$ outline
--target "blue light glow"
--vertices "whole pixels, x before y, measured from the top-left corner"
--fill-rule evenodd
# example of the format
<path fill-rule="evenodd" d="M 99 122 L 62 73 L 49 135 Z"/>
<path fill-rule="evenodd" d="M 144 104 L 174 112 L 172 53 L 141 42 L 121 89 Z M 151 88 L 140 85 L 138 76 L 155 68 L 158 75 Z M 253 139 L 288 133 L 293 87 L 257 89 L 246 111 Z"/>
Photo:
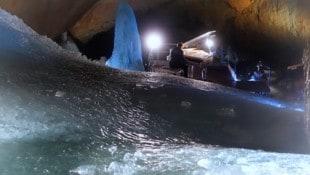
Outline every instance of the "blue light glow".
<path fill-rule="evenodd" d="M 229 64 L 228 63 L 228 67 L 234 81 L 238 81 L 238 80 L 237 76 L 235 72 Z"/>
<path fill-rule="evenodd" d="M 304 112 L 304 108 L 302 106 L 293 104 L 286 103 L 275 100 L 270 98 L 264 97 L 256 97 L 254 96 L 253 98 L 245 97 L 252 101 L 259 102 L 259 103 L 268 105 L 279 108 L 285 108 L 290 109 L 301 112 Z"/>
<path fill-rule="evenodd" d="M 115 28 L 114 49 L 111 58 L 107 59 L 106 65 L 113 68 L 128 70 L 137 71 L 144 71 L 144 68 L 142 59 L 142 55 L 141 42 L 134 13 L 132 9 L 126 1 L 122 0 L 119 6 L 117 11 Z"/>

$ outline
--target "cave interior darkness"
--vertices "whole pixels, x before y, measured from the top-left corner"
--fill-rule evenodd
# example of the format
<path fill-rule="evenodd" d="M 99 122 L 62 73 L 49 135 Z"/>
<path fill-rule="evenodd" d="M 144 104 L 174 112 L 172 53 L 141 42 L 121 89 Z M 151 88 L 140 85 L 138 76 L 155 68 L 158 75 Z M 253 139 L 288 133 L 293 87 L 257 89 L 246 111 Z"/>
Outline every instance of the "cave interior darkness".
<path fill-rule="evenodd" d="M 249 66 L 253 66 L 260 60 L 274 69 L 281 71 L 285 71 L 288 66 L 295 64 L 301 63 L 302 54 L 306 44 L 305 41 L 293 36 L 288 36 L 285 42 L 280 42 L 273 38 L 271 38 L 255 31 L 239 31 L 235 27 L 228 24 L 230 32 L 217 30 L 217 48 L 226 48 L 231 47 L 238 56 L 240 62 L 245 61 Z M 193 20 L 196 17 L 179 17 L 183 20 L 175 20 L 175 17 L 168 16 L 165 14 L 157 13 L 153 11 L 149 11 L 148 13 L 137 13 L 136 16 L 142 44 L 144 48 L 144 38 L 148 31 L 159 31 L 163 33 L 166 43 L 174 43 L 187 41 L 208 31 L 215 30 L 213 26 L 206 27 L 201 21 Z M 112 55 L 114 40 L 114 26 L 108 30 L 98 33 L 84 43 L 76 39 L 74 39 L 82 54 L 86 55 L 89 59 L 97 60 L 104 55 L 107 59 Z M 147 49 L 143 48 L 144 58 L 147 54 Z M 241 35 L 247 38 L 251 38 L 245 42 L 245 40 Z"/>
<path fill-rule="evenodd" d="M 272 83 L 282 91 L 279 98 L 286 100 L 304 100 L 303 94 L 303 71 L 302 66 L 295 70 L 290 71 L 286 70 L 288 66 L 301 63 L 301 59 L 306 42 L 299 38 L 294 37 L 293 35 L 279 41 L 274 38 L 265 35 L 256 31 L 241 31 L 232 25 L 228 23 L 226 29 L 216 30 L 217 47 L 226 49 L 230 46 L 237 55 L 239 60 L 237 67 L 237 72 L 240 74 L 248 74 L 249 69 L 253 69 L 259 60 L 276 72 L 273 76 L 277 76 L 276 80 Z M 164 36 L 164 42 L 169 43 L 185 42 L 201 34 L 216 29 L 211 25 L 207 26 L 193 16 L 187 13 L 182 16 L 172 16 L 166 13 L 157 12 L 156 10 L 150 10 L 147 12 L 136 12 L 137 23 L 142 45 L 143 57 L 144 62 L 147 58 L 148 50 L 144 46 L 144 39 L 149 31 L 160 31 Z M 108 30 L 98 33 L 86 42 L 82 42 L 72 36 L 79 49 L 82 54 L 87 56 L 90 60 L 98 60 L 103 56 L 108 59 L 112 54 L 114 42 L 114 26 Z M 178 18 L 183 20 L 176 19 Z"/>

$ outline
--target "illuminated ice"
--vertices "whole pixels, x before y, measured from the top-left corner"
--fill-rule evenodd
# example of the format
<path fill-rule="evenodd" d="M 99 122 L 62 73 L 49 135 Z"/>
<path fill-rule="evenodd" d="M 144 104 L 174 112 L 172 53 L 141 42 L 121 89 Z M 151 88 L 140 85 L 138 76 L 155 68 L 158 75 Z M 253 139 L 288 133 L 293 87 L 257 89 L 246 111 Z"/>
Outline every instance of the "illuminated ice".
<path fill-rule="evenodd" d="M 113 52 L 111 57 L 107 60 L 106 65 L 113 68 L 128 70 L 137 71 L 142 71 L 144 70 L 142 58 L 141 42 L 134 13 L 132 9 L 126 1 L 127 0 L 121 0 L 117 10 L 116 19 L 115 30 L 114 43 L 114 47 Z"/>
<path fill-rule="evenodd" d="M 81 166 L 69 171 L 70 175 L 95 175 L 96 171 L 96 166 L 90 165 L 85 165 Z"/>

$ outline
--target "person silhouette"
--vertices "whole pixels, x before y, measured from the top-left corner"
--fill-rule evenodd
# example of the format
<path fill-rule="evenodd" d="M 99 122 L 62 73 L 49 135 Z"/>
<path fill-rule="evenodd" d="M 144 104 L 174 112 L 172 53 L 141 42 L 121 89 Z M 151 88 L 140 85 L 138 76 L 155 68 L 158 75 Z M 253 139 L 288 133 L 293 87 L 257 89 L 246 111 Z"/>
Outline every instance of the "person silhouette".
<path fill-rule="evenodd" d="M 169 67 L 172 69 L 182 69 L 184 72 L 183 76 L 186 77 L 187 77 L 188 68 L 187 67 L 187 62 L 185 58 L 184 57 L 184 53 L 182 49 L 183 43 L 179 42 L 178 42 L 176 46 L 172 50 L 171 48 L 170 54 L 171 60 L 170 58 Z"/>

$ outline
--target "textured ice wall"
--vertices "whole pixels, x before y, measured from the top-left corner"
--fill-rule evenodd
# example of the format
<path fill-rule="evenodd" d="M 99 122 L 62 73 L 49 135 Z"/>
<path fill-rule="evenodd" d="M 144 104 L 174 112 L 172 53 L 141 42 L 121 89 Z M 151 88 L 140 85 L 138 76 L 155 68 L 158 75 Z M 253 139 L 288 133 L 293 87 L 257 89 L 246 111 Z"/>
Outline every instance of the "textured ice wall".
<path fill-rule="evenodd" d="M 141 43 L 140 37 L 138 31 L 137 25 L 134 13 L 132 9 L 129 5 L 125 0 L 121 0 L 117 10 L 115 30 L 114 45 L 114 49 L 111 57 L 106 63 L 106 65 L 113 68 L 129 70 L 138 71 L 142 71 L 144 70 L 142 58 Z"/>
<path fill-rule="evenodd" d="M 64 49 L 55 42 L 46 36 L 42 36 L 37 33 L 31 28 L 24 23 L 23 20 L 15 16 L 0 8 L 0 46 L 3 48 L 9 49 L 20 53 L 24 52 L 30 54 L 38 56 L 40 49 L 45 49 L 45 52 L 56 54 L 66 55 L 66 56 L 90 62 L 88 59 L 79 52 L 69 51 Z M 33 47 L 33 44 L 38 44 L 39 47 Z"/>

